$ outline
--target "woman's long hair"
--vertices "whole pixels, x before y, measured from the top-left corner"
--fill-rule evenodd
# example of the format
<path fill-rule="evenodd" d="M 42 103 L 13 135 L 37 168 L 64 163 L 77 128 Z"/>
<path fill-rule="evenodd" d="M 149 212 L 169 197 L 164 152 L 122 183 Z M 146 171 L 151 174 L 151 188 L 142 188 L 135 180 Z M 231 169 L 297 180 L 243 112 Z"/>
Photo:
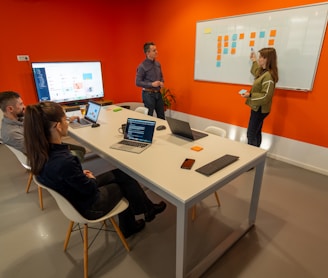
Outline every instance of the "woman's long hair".
<path fill-rule="evenodd" d="M 34 105 L 30 105 L 26 107 L 24 120 L 24 138 L 26 151 L 29 164 L 31 167 L 31 172 L 36 175 L 40 173 L 49 156 L 49 150 L 51 133 L 50 130 L 57 122 L 61 122 L 62 118 L 65 114 L 62 107 L 58 104 L 53 102 L 48 101 L 46 102 L 42 102 Z"/>
<path fill-rule="evenodd" d="M 266 67 L 267 68 L 261 71 L 260 71 L 259 75 L 266 71 L 269 71 L 275 83 L 277 83 L 279 79 L 278 72 L 277 61 L 277 57 L 275 48 L 271 47 L 267 47 L 269 48 L 262 48 L 259 52 L 262 57 L 267 59 Z"/>

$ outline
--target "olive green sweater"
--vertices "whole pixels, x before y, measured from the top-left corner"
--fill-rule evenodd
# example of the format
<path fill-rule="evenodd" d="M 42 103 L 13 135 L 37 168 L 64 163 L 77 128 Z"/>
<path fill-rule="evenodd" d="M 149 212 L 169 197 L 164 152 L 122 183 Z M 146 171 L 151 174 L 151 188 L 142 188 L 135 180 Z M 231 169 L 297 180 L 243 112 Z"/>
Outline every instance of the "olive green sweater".
<path fill-rule="evenodd" d="M 275 88 L 275 83 L 269 71 L 265 71 L 262 75 L 255 79 L 252 87 L 250 93 L 250 97 L 246 99 L 246 104 L 250 106 L 252 110 L 257 111 L 259 110 L 259 107 L 261 107 L 261 113 L 269 113 L 271 109 L 273 95 Z M 258 70 L 260 70 L 258 63 L 254 61 L 251 68 L 251 72 L 255 77 Z"/>

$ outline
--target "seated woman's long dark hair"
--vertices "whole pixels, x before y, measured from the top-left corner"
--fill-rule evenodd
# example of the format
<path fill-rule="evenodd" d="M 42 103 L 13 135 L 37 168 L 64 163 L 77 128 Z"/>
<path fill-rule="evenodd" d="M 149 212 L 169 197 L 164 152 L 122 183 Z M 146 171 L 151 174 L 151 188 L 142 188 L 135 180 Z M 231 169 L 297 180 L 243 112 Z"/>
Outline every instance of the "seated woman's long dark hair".
<path fill-rule="evenodd" d="M 42 102 L 34 105 L 30 105 L 26 107 L 24 120 L 24 138 L 26 151 L 29 165 L 31 166 L 31 171 L 34 175 L 38 175 L 42 169 L 44 165 L 48 159 L 49 153 L 49 142 L 51 134 L 50 130 L 54 125 L 55 123 L 60 122 L 65 115 L 63 108 L 58 104 L 54 102 L 46 101 L 48 102 Z"/>

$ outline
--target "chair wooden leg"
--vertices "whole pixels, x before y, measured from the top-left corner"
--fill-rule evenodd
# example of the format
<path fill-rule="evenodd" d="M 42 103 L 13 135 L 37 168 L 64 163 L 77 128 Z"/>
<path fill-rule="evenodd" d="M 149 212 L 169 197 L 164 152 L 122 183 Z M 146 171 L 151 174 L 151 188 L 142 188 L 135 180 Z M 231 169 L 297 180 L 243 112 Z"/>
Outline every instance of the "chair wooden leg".
<path fill-rule="evenodd" d="M 28 193 L 30 188 L 31 183 L 33 176 L 32 172 L 29 172 L 29 175 L 26 188 L 26 193 Z"/>
<path fill-rule="evenodd" d="M 39 202 L 41 210 L 43 210 L 43 200 L 42 193 L 42 189 L 39 185 L 38 187 L 38 192 L 39 198 Z"/>
<path fill-rule="evenodd" d="M 114 218 L 110 217 L 112 218 L 109 218 L 120 239 L 121 239 L 121 241 L 125 248 L 129 253 L 130 249 L 127 242 L 126 241 L 126 240 L 121 231 L 119 227 L 114 219 Z"/>
<path fill-rule="evenodd" d="M 70 221 L 69 226 L 67 231 L 65 240 L 64 245 L 64 251 L 66 251 L 69 241 L 72 230 L 73 229 L 74 221 Z"/>
<path fill-rule="evenodd" d="M 195 204 L 192 208 L 192 220 L 193 222 L 196 217 L 196 206 Z"/>
<path fill-rule="evenodd" d="M 195 204 L 192 208 L 192 220 L 193 222 L 196 217 L 196 206 Z M 219 208 L 221 206 L 218 194 L 216 193 L 218 192 L 214 192 L 214 194 Z"/>
<path fill-rule="evenodd" d="M 214 192 L 217 202 L 219 208 L 221 206 L 218 194 L 216 193 L 218 192 Z"/>
<path fill-rule="evenodd" d="M 84 224 L 84 278 L 87 278 L 88 276 L 88 225 L 86 224 Z"/>

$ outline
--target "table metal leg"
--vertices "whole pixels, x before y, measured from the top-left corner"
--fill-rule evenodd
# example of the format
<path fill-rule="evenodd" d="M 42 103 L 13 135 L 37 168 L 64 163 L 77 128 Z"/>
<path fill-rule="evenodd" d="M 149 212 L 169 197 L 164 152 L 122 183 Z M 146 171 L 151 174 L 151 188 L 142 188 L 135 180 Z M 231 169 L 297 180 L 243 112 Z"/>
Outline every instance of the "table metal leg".
<path fill-rule="evenodd" d="M 263 161 L 257 164 L 253 184 L 253 189 L 249 211 L 249 215 L 248 219 L 243 222 L 240 226 L 227 237 L 213 250 L 186 274 L 186 269 L 182 268 L 183 273 L 185 273 L 183 277 L 194 278 L 200 277 L 208 268 L 230 248 L 242 237 L 254 226 L 258 206 L 261 187 L 265 162 L 264 158 Z M 178 267 L 177 269 L 177 273 L 178 275 Z M 177 275 L 177 277 L 182 277 Z M 182 263 L 184 262 L 182 259 Z"/>
<path fill-rule="evenodd" d="M 177 221 L 176 230 L 177 228 L 176 235 L 176 277 L 179 278 L 183 278 L 185 274 L 186 247 L 187 238 L 188 218 L 188 211 L 185 206 L 185 205 L 180 204 L 177 208 Z"/>
<path fill-rule="evenodd" d="M 251 201 L 249 213 L 249 224 L 252 225 L 255 223 L 256 216 L 257 212 L 258 205 L 262 182 L 264 169 L 265 163 L 265 158 L 263 161 L 256 166 L 256 170 L 254 179 L 252 196 L 251 197 Z"/>

